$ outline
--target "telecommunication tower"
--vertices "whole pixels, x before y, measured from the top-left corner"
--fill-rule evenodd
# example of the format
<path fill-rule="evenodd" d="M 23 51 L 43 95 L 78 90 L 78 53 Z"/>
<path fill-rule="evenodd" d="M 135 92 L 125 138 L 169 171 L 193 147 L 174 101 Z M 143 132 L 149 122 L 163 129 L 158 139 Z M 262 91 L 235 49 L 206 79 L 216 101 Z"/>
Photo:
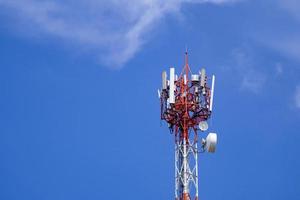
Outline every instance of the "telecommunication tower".
<path fill-rule="evenodd" d="M 166 71 L 162 71 L 162 86 L 161 90 L 158 90 L 161 106 L 161 120 L 165 120 L 167 123 L 171 133 L 174 134 L 175 144 L 175 200 L 198 200 L 198 153 L 207 151 L 212 153 L 215 152 L 217 137 L 216 133 L 209 133 L 206 138 L 201 140 L 199 149 L 198 144 L 198 133 L 208 131 L 208 126 L 207 121 L 210 117 L 212 113 L 213 99 L 214 92 L 215 76 L 208 77 L 204 68 L 203 68 L 196 74 L 192 74 L 188 62 L 188 54 L 186 51 L 185 56 L 185 64 L 181 73 L 178 77 L 175 73 L 175 68 L 170 68 L 169 80 L 167 80 L 167 75 Z"/>

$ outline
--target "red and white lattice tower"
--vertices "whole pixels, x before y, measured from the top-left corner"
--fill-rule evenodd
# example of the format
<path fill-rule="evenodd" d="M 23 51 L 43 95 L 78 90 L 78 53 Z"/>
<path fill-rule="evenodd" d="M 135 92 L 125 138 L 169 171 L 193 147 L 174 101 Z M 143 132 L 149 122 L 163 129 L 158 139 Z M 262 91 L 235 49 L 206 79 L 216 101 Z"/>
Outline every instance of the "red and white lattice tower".
<path fill-rule="evenodd" d="M 169 80 L 167 80 L 167 74 L 164 70 L 162 74 L 162 88 L 158 91 L 161 103 L 161 119 L 166 121 L 169 127 L 170 132 L 174 134 L 175 142 L 175 200 L 198 200 L 198 153 L 206 151 L 214 153 L 217 140 L 217 135 L 214 133 L 209 133 L 208 136 L 200 141 L 200 147 L 198 147 L 198 133 L 206 131 L 208 126 L 206 121 L 211 117 L 212 109 L 215 77 L 214 75 L 209 78 L 206 74 L 205 69 L 201 69 L 198 74 L 192 74 L 188 62 L 188 54 L 186 51 L 185 56 L 185 65 L 179 77 L 175 73 L 175 68 L 170 68 Z"/>

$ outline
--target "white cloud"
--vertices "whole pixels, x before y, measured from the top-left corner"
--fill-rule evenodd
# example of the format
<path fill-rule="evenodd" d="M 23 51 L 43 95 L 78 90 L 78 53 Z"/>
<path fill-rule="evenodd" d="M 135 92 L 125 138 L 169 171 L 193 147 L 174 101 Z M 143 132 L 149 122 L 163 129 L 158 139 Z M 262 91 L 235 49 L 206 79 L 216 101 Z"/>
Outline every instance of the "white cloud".
<path fill-rule="evenodd" d="M 274 23 L 273 19 L 268 23 L 264 25 L 265 29 L 264 31 L 257 33 L 258 31 L 256 29 L 254 34 L 256 39 L 263 44 L 270 48 L 275 50 L 287 58 L 300 62 L 300 4 L 300 0 L 278 0 L 273 2 L 276 7 L 274 11 L 278 19 L 278 23 Z"/>
<path fill-rule="evenodd" d="M 295 94 L 294 97 L 295 104 L 296 108 L 300 109 L 300 86 L 299 84 L 296 88 Z"/>
<path fill-rule="evenodd" d="M 278 2 L 281 9 L 282 9 L 288 12 L 291 16 L 295 17 L 299 22 L 300 20 L 300 4 L 299 0 L 279 0 Z"/>
<path fill-rule="evenodd" d="M 277 34 L 270 34 L 270 36 L 262 38 L 259 38 L 258 41 L 259 41 L 266 45 L 270 48 L 274 49 L 281 54 L 286 57 L 295 61 L 300 62 L 300 30 L 298 31 L 291 31 L 286 30 L 286 31 L 287 32 L 276 35 Z M 297 32 L 296 34 L 294 33 Z"/>
<path fill-rule="evenodd" d="M 282 75 L 283 71 L 283 67 L 281 63 L 279 62 L 278 61 L 275 65 L 275 72 L 276 76 Z"/>
<path fill-rule="evenodd" d="M 232 50 L 233 65 L 235 65 L 231 68 L 235 70 L 235 74 L 239 76 L 241 80 L 241 85 L 240 89 L 247 90 L 256 94 L 260 93 L 261 89 L 262 90 L 267 78 L 265 74 L 260 71 L 257 70 L 257 67 L 255 62 L 251 55 L 247 50 L 239 48 Z"/>
<path fill-rule="evenodd" d="M 3 9 L 8 12 L 11 18 L 22 22 L 24 33 L 28 32 L 34 35 L 53 36 L 68 42 L 72 42 L 79 45 L 83 48 L 91 50 L 100 56 L 101 61 L 111 66 L 120 67 L 135 55 L 147 40 L 147 37 L 155 25 L 158 25 L 161 19 L 169 13 L 180 12 L 181 5 L 184 3 L 210 3 L 220 5 L 220 4 L 237 2 L 234 0 L 135 0 L 112 0 L 108 1 L 94 0 L 87 0 L 83 1 L 75 0 L 64 0 L 66 1 L 50 0 L 41 1 L 35 0 L 0 0 L 0 11 Z"/>
<path fill-rule="evenodd" d="M 231 3 L 235 3 L 243 0 L 184 0 L 184 2 L 193 3 L 209 3 L 218 4 Z"/>
<path fill-rule="evenodd" d="M 244 89 L 250 90 L 252 92 L 257 94 L 258 93 L 263 89 L 263 86 L 266 80 L 266 79 L 265 75 L 256 71 L 252 69 L 253 70 L 250 70 L 243 76 L 242 81 L 241 88 Z"/>

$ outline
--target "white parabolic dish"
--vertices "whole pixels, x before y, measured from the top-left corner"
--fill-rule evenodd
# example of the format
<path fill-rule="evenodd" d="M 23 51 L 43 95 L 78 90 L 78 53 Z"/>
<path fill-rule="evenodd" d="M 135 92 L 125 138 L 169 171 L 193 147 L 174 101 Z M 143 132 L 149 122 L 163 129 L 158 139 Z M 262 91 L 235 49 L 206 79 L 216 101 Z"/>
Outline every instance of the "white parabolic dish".
<path fill-rule="evenodd" d="M 199 129 L 202 131 L 206 131 L 208 129 L 208 125 L 206 121 L 201 121 L 199 124 Z"/>
<path fill-rule="evenodd" d="M 217 140 L 217 134 L 215 133 L 209 133 L 207 137 L 206 138 L 206 146 L 205 146 L 207 151 L 211 153 L 214 153 L 216 148 Z"/>

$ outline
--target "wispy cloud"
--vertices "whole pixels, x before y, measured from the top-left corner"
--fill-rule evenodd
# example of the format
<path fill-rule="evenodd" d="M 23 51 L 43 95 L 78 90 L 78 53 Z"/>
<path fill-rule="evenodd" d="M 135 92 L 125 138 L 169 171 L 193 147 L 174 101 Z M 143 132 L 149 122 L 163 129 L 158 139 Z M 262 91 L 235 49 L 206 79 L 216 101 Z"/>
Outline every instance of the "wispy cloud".
<path fill-rule="evenodd" d="M 297 0 L 278 0 L 278 1 L 280 8 L 284 9 L 286 11 L 292 16 L 296 18 L 296 21 L 297 19 L 300 23 L 300 2 Z"/>
<path fill-rule="evenodd" d="M 219 4 L 230 3 L 234 3 L 239 2 L 244 0 L 183 0 L 184 2 L 193 3 L 208 3 Z"/>
<path fill-rule="evenodd" d="M 252 69 L 251 69 L 243 76 L 241 86 L 242 89 L 246 89 L 251 91 L 252 92 L 257 94 L 258 93 L 263 89 L 263 86 L 266 80 L 266 76 L 263 74 L 256 71 Z"/>
<path fill-rule="evenodd" d="M 272 49 L 275 50 L 284 56 L 295 61 L 300 62 L 300 1 L 296 0 L 278 0 L 273 2 L 276 8 L 274 13 L 277 13 L 277 17 L 278 23 L 274 23 L 274 18 L 270 19 L 269 23 L 266 23 L 264 27 L 265 27 L 264 32 L 261 32 L 256 30 L 254 34 L 256 39 L 263 44 Z"/>
<path fill-rule="evenodd" d="M 299 84 L 296 88 L 295 94 L 294 97 L 295 104 L 296 108 L 300 109 L 300 86 Z"/>
<path fill-rule="evenodd" d="M 71 42 L 81 45 L 83 48 L 91 50 L 100 57 L 101 62 L 114 67 L 121 67 L 136 54 L 147 41 L 151 31 L 156 26 L 160 23 L 161 19 L 170 13 L 179 12 L 183 3 L 210 3 L 220 5 L 227 3 L 233 3 L 238 0 L 167 0 L 163 1 L 157 0 L 113 0 L 109 1 L 87 0 L 83 1 L 75 0 L 71 1 L 67 0 L 63 1 L 53 0 L 40 1 L 36 0 L 0 0 L 0 10 L 4 9 L 12 19 L 21 21 L 24 26 L 24 31 L 35 34 L 43 35 L 45 37 L 50 36 L 54 36 L 66 42 Z"/>
<path fill-rule="evenodd" d="M 232 51 L 233 65 L 232 69 L 234 70 L 236 74 L 240 77 L 241 81 L 241 89 L 246 90 L 247 90 L 256 94 L 260 93 L 261 89 L 262 90 L 267 78 L 265 74 L 258 70 L 255 62 L 253 61 L 255 60 L 247 50 L 241 48 L 237 48 Z"/>
<path fill-rule="evenodd" d="M 276 35 L 270 33 L 271 36 L 268 36 L 258 39 L 260 41 L 264 44 L 271 48 L 275 50 L 284 56 L 295 61 L 300 62 L 300 30 L 296 31 L 290 31 L 286 30 L 286 31 L 287 32 Z"/>
<path fill-rule="evenodd" d="M 275 75 L 278 76 L 282 75 L 283 73 L 283 67 L 282 63 L 278 62 L 275 64 Z"/>

